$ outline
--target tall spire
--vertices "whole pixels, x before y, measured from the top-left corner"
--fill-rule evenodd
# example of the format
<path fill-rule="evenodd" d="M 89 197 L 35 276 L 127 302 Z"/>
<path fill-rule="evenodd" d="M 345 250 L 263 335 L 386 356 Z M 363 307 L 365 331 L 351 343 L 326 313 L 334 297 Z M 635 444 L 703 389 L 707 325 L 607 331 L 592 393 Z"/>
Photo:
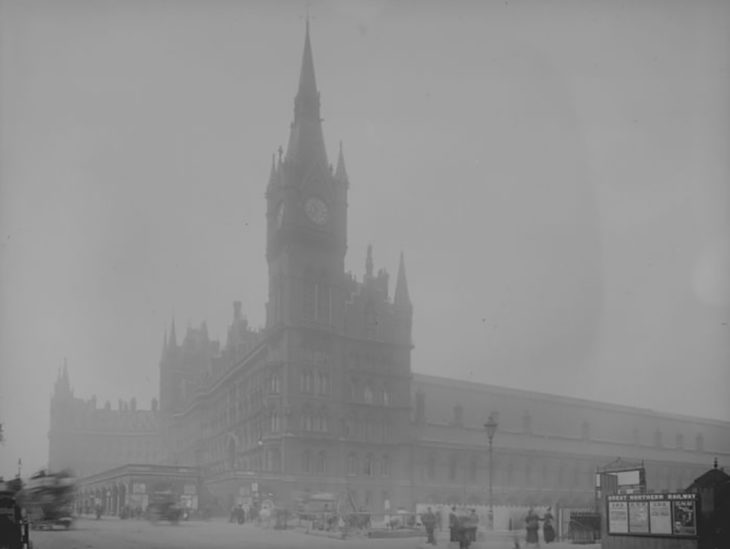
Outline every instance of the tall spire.
<path fill-rule="evenodd" d="M 297 97 L 306 97 L 309 99 L 317 98 L 318 94 L 315 75 L 309 28 L 309 18 L 307 17 L 306 21 L 305 40 Z"/>
<path fill-rule="evenodd" d="M 322 130 L 320 114 L 320 97 L 317 88 L 309 29 L 309 20 L 307 19 L 304 45 L 298 90 L 295 99 L 294 120 L 292 124 L 287 149 L 286 160 L 300 165 L 302 175 L 308 173 L 311 167 L 319 165 L 325 170 L 328 165 Z"/>
<path fill-rule="evenodd" d="M 349 180 L 346 169 L 344 158 L 342 141 L 340 141 L 339 146 L 339 152 L 335 172 L 335 178 L 339 181 L 345 184 L 349 184 Z"/>
<path fill-rule="evenodd" d="M 405 267 L 403 251 L 401 252 L 394 296 L 394 302 L 396 306 L 404 306 L 408 308 L 412 306 L 410 299 L 407 285 Z"/>

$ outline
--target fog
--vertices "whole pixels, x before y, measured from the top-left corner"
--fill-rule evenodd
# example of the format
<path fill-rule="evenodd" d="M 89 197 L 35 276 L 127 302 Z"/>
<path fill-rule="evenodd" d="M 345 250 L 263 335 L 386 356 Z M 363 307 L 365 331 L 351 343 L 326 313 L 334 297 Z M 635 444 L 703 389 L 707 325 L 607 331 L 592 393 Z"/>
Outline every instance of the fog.
<path fill-rule="evenodd" d="M 392 290 L 400 252 L 404 253 L 414 311 L 414 371 L 728 421 L 730 376 L 730 248 L 728 240 L 729 8 L 722 2 L 565 2 L 423 3 L 375 2 L 314 2 L 308 10 L 329 161 L 334 163 L 341 140 L 350 180 L 347 268 L 362 277 L 367 245 L 373 244 L 375 267 L 389 270 Z M 180 333 L 205 321 L 212 338 L 224 341 L 235 299 L 253 325 L 262 326 L 267 292 L 264 195 L 272 156 L 286 142 L 301 59 L 306 3 L 252 2 L 1 2 L 0 11 L 0 416 L 7 438 L 0 450 L 0 475 L 13 476 L 21 457 L 26 471 L 44 467 L 48 454 L 49 396 L 64 358 L 76 396 L 106 401 L 135 397 L 143 409 L 158 395 L 158 362 L 164 334 L 174 318 Z"/>

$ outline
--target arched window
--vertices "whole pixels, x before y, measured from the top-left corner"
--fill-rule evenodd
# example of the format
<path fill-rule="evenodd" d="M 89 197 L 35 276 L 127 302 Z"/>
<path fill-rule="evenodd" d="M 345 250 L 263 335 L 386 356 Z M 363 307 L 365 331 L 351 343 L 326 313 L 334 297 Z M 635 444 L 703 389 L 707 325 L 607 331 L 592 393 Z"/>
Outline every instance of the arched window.
<path fill-rule="evenodd" d="M 383 393 L 383 403 L 385 406 L 389 406 L 391 402 L 391 398 L 390 391 L 386 388 L 384 388 Z"/>
<path fill-rule="evenodd" d="M 307 431 L 312 431 L 313 428 L 312 413 L 309 407 L 305 406 L 302 412 L 301 420 L 302 422 L 302 430 Z"/>
<path fill-rule="evenodd" d="M 317 374 L 316 393 L 324 395 L 329 394 L 329 374 L 325 372 L 318 371 Z"/>
<path fill-rule="evenodd" d="M 272 375 L 271 382 L 271 393 L 274 394 L 279 394 L 280 390 L 280 376 L 277 372 Z"/>
<path fill-rule="evenodd" d="M 310 472 L 311 464 L 311 455 L 309 450 L 305 450 L 302 455 L 302 468 L 303 472 Z"/>
<path fill-rule="evenodd" d="M 364 400 L 366 404 L 373 404 L 373 392 L 369 385 L 366 385 L 364 391 Z"/>
<path fill-rule="evenodd" d="M 363 471 L 366 476 L 372 476 L 373 472 L 373 458 L 371 454 L 368 454 L 365 459 L 364 463 L 364 467 Z"/>
<path fill-rule="evenodd" d="M 457 463 L 458 459 L 456 454 L 451 454 L 449 462 L 449 480 L 452 482 L 456 480 Z"/>
<path fill-rule="evenodd" d="M 328 415 L 326 407 L 321 407 L 319 414 L 320 421 L 319 426 L 319 430 L 322 432 L 328 432 L 329 430 L 328 419 Z"/>
<path fill-rule="evenodd" d="M 704 438 L 702 434 L 701 433 L 696 435 L 696 450 L 699 451 L 703 451 L 704 449 Z"/>
<path fill-rule="evenodd" d="M 428 454 L 427 465 L 427 478 L 430 480 L 434 480 L 436 476 L 435 468 L 436 462 L 435 454 L 432 452 Z"/>
<path fill-rule="evenodd" d="M 320 451 L 317 456 L 316 469 L 316 473 L 323 474 L 326 472 L 326 455 L 325 451 Z"/>
<path fill-rule="evenodd" d="M 352 452 L 347 455 L 346 472 L 349 475 L 353 475 L 357 474 L 357 457 L 355 453 Z"/>
<path fill-rule="evenodd" d="M 384 476 L 390 476 L 390 458 L 387 454 L 382 457 L 381 464 L 381 475 Z"/>

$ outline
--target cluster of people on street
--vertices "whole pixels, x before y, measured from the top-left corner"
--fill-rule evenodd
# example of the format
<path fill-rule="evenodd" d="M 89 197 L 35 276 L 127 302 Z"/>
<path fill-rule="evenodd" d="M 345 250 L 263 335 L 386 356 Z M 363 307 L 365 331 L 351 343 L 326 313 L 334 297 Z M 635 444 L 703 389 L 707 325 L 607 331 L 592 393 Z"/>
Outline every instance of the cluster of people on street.
<path fill-rule="evenodd" d="M 450 542 L 457 542 L 460 549 L 468 549 L 475 540 L 476 542 L 479 519 L 475 509 L 471 509 L 469 513 L 457 513 L 456 507 L 452 507 L 449 517 Z M 439 519 L 439 515 L 434 513 L 430 506 L 427 510 L 421 517 L 421 521 L 426 531 L 428 544 L 436 545 L 435 532 Z"/>
<path fill-rule="evenodd" d="M 236 504 L 231 510 L 229 518 L 229 523 L 236 523 L 240 525 L 245 523 L 246 517 L 246 512 L 241 504 Z"/>
<path fill-rule="evenodd" d="M 526 537 L 525 541 L 526 545 L 533 545 L 540 546 L 539 531 L 539 525 L 542 520 L 543 524 L 543 538 L 545 542 L 549 544 L 555 540 L 555 532 L 553 524 L 554 517 L 549 506 L 542 518 L 535 512 L 533 507 L 530 508 L 525 519 Z M 516 549 L 519 549 L 519 544 L 516 539 L 515 545 Z"/>
<path fill-rule="evenodd" d="M 469 549 L 472 543 L 476 542 L 479 519 L 475 508 L 468 511 L 458 510 L 454 505 L 449 512 L 449 539 L 450 545 L 458 543 L 459 549 Z M 542 523 L 542 537 L 547 544 L 555 541 L 556 536 L 553 523 L 554 517 L 549 506 L 542 517 L 534 509 L 530 507 L 528 513 L 524 516 L 525 540 L 526 546 L 540 546 L 540 523 Z M 435 532 L 440 529 L 440 511 L 435 512 L 430 506 L 420 517 L 427 536 L 427 544 L 437 545 Z M 515 549 L 520 549 L 520 538 L 519 531 L 515 531 L 514 542 Z"/>

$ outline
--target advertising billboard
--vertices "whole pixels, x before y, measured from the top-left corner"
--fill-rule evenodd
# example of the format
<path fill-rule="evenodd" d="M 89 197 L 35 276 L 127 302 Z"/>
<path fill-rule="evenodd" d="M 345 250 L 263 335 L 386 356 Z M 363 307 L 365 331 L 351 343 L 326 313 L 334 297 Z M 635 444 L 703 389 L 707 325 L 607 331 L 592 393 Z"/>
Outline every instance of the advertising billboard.
<path fill-rule="evenodd" d="M 663 494 L 639 494 L 611 495 L 606 498 L 608 535 L 629 535 L 675 537 L 697 537 L 697 527 L 698 501 L 695 493 L 665 493 Z"/>

